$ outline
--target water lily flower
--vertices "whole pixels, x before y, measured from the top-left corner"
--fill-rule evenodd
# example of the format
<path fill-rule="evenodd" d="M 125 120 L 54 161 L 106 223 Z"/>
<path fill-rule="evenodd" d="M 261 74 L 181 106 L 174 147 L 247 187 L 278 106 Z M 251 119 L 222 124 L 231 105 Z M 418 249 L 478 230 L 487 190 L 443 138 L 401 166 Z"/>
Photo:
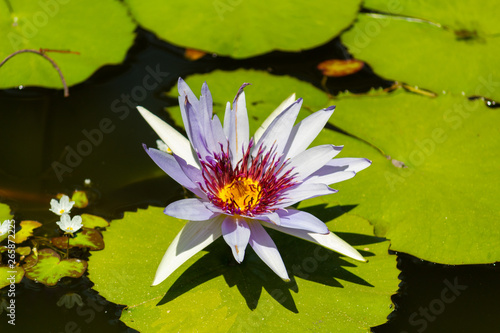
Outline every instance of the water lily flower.
<path fill-rule="evenodd" d="M 60 229 L 67 233 L 71 233 L 71 234 L 77 231 L 83 226 L 82 221 L 82 217 L 78 215 L 74 216 L 71 220 L 69 214 L 62 214 L 62 215 L 59 222 L 56 222 L 57 225 L 59 225 Z"/>
<path fill-rule="evenodd" d="M 0 236 L 2 236 L 8 233 L 10 228 L 11 228 L 12 220 L 4 220 L 4 222 L 2 223 L 0 223 Z"/>
<path fill-rule="evenodd" d="M 65 213 L 69 213 L 75 203 L 74 201 L 70 201 L 68 196 L 67 195 L 63 195 L 59 201 L 53 198 L 50 202 L 51 207 L 49 210 L 53 212 L 58 215 L 61 215 Z"/>
<path fill-rule="evenodd" d="M 168 154 L 156 149 L 144 147 L 155 163 L 171 177 L 197 197 L 172 202 L 164 210 L 165 214 L 188 221 L 167 250 L 156 272 L 153 285 L 159 284 L 188 259 L 221 236 L 231 249 L 237 263 L 243 262 L 247 245 L 251 246 L 257 255 L 283 280 L 288 281 L 289 277 L 277 247 L 266 231 L 265 226 L 318 244 L 360 261 L 366 261 L 355 249 L 330 231 L 323 222 L 311 214 L 290 207 L 299 201 L 337 192 L 328 185 L 348 179 L 371 164 L 369 160 L 362 158 L 343 158 L 333 159 L 341 150 L 343 146 L 321 145 L 307 149 L 322 129 L 335 109 L 332 106 L 315 112 L 294 126 L 303 99 L 295 100 L 295 95 L 290 96 L 275 110 L 256 132 L 252 139 L 249 135 L 249 124 L 245 100 L 244 85 L 238 91 L 232 105 L 227 103 L 223 124 L 212 111 L 212 97 L 207 85 L 203 84 L 199 101 L 183 79 L 178 80 L 180 110 L 188 138 L 142 107 L 137 107 L 140 113 L 170 149 L 173 154 Z"/>

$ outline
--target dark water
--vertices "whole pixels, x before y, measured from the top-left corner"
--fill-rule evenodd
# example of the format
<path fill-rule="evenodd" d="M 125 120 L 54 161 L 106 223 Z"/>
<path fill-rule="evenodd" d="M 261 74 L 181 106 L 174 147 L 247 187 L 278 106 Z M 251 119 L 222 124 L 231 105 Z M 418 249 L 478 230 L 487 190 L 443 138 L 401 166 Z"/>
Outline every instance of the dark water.
<path fill-rule="evenodd" d="M 140 30 L 135 45 L 130 51 L 124 64 L 102 69 L 86 82 L 70 88 L 70 98 L 63 98 L 62 91 L 43 89 L 32 89 L 0 91 L 0 201 L 11 205 L 16 221 L 35 219 L 45 222 L 40 232 L 50 237 L 58 234 L 55 217 L 48 210 L 48 202 L 58 192 L 71 193 L 74 189 L 85 188 L 91 193 L 91 204 L 85 212 L 111 219 L 121 218 L 123 212 L 152 205 L 163 206 L 182 195 L 182 189 L 146 158 L 140 143 L 154 144 L 158 137 L 133 108 L 134 104 L 142 104 L 154 112 L 177 102 L 164 97 L 162 93 L 171 89 L 178 77 L 220 69 L 229 70 L 243 68 L 267 70 L 274 74 L 287 74 L 312 83 L 320 88 L 322 76 L 316 68 L 317 63 L 330 58 L 344 58 L 347 54 L 337 39 L 317 49 L 299 53 L 276 53 L 244 60 L 236 60 L 208 55 L 202 59 L 194 62 L 183 59 L 183 50 L 157 40 L 149 33 Z M 500 311 L 500 267 L 492 265 L 447 266 L 428 263 L 404 254 L 399 254 L 400 292 L 392 298 L 397 307 L 390 317 L 388 323 L 373 329 L 374 332 L 500 332 L 500 324 L 496 318 Z M 108 302 L 91 289 L 92 284 L 85 276 L 80 279 L 64 279 L 55 287 L 46 287 L 26 279 L 16 287 L 16 330 L 11 329 L 4 312 L 0 317 L 0 331 L 37 332 L 133 332 L 118 320 L 122 307 Z M 362 71 L 348 77 L 328 80 L 328 89 L 332 94 L 347 89 L 357 92 L 367 91 L 372 87 L 388 87 L 392 83 L 374 75 L 368 67 Z M 67 309 L 56 304 L 63 295 L 72 292 L 80 294 L 83 305 Z M 136 88 L 151 70 L 159 72 L 157 86 L 150 90 Z M 53 169 L 54 162 L 70 165 L 70 170 Z M 90 148 L 81 145 L 93 133 L 94 142 Z M 76 157 L 70 152 L 89 152 Z M 91 180 L 90 186 L 84 184 L 85 178 Z M 89 254 L 81 252 L 81 257 L 86 258 Z M 101 135 L 94 134 L 101 128 Z"/>

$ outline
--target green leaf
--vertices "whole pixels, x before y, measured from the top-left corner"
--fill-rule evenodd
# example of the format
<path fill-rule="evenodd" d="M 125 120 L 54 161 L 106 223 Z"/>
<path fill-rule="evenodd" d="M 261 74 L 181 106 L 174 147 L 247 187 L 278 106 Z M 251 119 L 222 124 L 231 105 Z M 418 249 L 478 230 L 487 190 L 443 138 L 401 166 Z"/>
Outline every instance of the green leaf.
<path fill-rule="evenodd" d="M 20 283 L 24 275 L 24 269 L 21 267 L 17 267 L 11 268 L 8 266 L 0 266 L 0 289 L 4 288 L 4 287 L 9 285 L 13 282 L 16 283 Z"/>
<path fill-rule="evenodd" d="M 27 220 L 25 221 L 21 221 L 20 224 L 21 228 L 15 235 L 15 243 L 19 244 L 25 241 L 30 237 L 33 235 L 33 230 L 42 226 L 42 224 L 36 221 L 33 221 Z"/>
<path fill-rule="evenodd" d="M 70 248 L 76 247 L 83 248 L 87 247 L 91 250 L 95 251 L 104 249 L 104 242 L 102 236 L 98 230 L 83 228 L 81 232 L 77 233 L 74 237 L 69 239 Z M 61 249 L 67 249 L 68 245 L 68 237 L 56 237 L 51 239 L 52 244 Z"/>
<path fill-rule="evenodd" d="M 350 53 L 369 64 L 377 74 L 386 78 L 399 81 L 440 94 L 445 92 L 470 96 L 481 96 L 500 101 L 500 79 L 497 56 L 500 52 L 500 35 L 482 31 L 454 31 L 441 26 L 418 20 L 374 14 L 360 14 L 353 28 L 341 35 L 342 42 L 347 46 Z M 488 19 L 488 16 L 469 16 L 468 8 L 457 6 L 461 11 L 462 15 L 454 16 L 458 9 L 449 12 L 448 20 L 457 20 L 459 26 L 469 29 L 476 24 Z M 443 11 L 456 4 L 447 4 L 443 6 Z M 468 20 L 458 21 L 466 15 Z M 493 23 L 498 27 L 496 15 Z"/>
<path fill-rule="evenodd" d="M 396 1 L 376 0 L 365 0 L 363 6 L 371 10 L 397 15 L 406 16 L 428 20 L 435 23 L 439 23 L 449 29 L 456 31 L 465 30 L 471 32 L 475 32 L 482 35 L 491 35 L 500 33 L 500 27 L 498 24 L 498 4 L 494 1 L 484 1 L 479 5 L 475 0 L 462 0 L 458 2 L 439 1 L 431 0 L 400 0 Z"/>
<path fill-rule="evenodd" d="M 274 50 L 291 51 L 298 51 L 315 47 L 330 41 L 353 22 L 359 9 L 361 1 L 357 0 L 353 1 L 325 0 L 304 2 L 299 0 L 281 1 L 229 1 L 225 0 L 205 1 L 168 2 L 157 0 L 126 0 L 132 13 L 141 26 L 152 31 L 161 38 L 180 46 L 202 50 L 236 58 L 244 58 L 263 54 Z"/>
<path fill-rule="evenodd" d="M 236 263 L 229 248 L 221 238 L 184 264 L 159 286 L 151 287 L 156 269 L 167 247 L 185 223 L 163 214 L 163 208 L 152 207 L 132 213 L 126 213 L 122 220 L 113 221 L 105 233 L 107 246 L 104 251 L 94 253 L 91 258 L 89 271 L 90 277 L 99 293 L 110 301 L 128 306 L 121 318 L 127 325 L 142 332 L 177 331 L 258 332 L 283 330 L 284 326 L 291 332 L 302 332 L 308 329 L 329 330 L 333 327 L 337 330 L 349 332 L 366 332 L 369 327 L 384 323 L 392 307 L 390 296 L 397 290 L 398 274 L 395 257 L 388 254 L 388 241 L 372 236 L 372 226 L 362 218 L 344 213 L 337 207 L 330 207 L 327 198 L 306 202 L 300 207 L 313 213 L 319 213 L 326 219 L 342 215 L 327 224 L 331 229 L 339 231 L 338 235 L 351 243 L 368 259 L 369 263 L 360 263 L 344 257 L 311 243 L 275 231 L 268 230 L 279 248 L 293 281 L 287 284 L 279 278 L 248 247 L 245 259 L 241 265 Z M 145 222 L 154 228 L 142 232 Z M 137 246 L 129 246 L 132 239 Z"/>
<path fill-rule="evenodd" d="M 88 206 L 88 199 L 87 195 L 85 191 L 74 191 L 71 200 L 75 202 L 74 207 L 79 208 L 84 208 Z"/>
<path fill-rule="evenodd" d="M 109 222 L 103 218 L 101 217 L 89 214 L 81 214 L 82 219 L 82 223 L 85 228 L 94 228 L 98 227 L 103 228 L 109 226 Z"/>
<path fill-rule="evenodd" d="M 346 94 L 335 101 L 337 108 L 329 122 L 366 141 L 366 145 L 355 139 L 342 140 L 349 155 L 367 157 L 373 161 L 372 166 L 352 180 L 334 185 L 341 190 L 335 198 L 341 205 L 357 205 L 352 212 L 365 218 L 375 225 L 376 235 L 391 239 L 391 250 L 405 252 L 426 260 L 446 264 L 467 264 L 490 263 L 500 261 L 500 221 L 498 217 L 498 199 L 500 195 L 497 154 L 500 149 L 500 130 L 497 125 L 500 121 L 500 113 L 495 109 L 487 108 L 481 100 L 470 101 L 460 96 L 443 95 L 434 99 L 406 92 L 401 89 L 393 93 L 361 98 Z"/>
<path fill-rule="evenodd" d="M 67 1 L 44 1 L 28 0 L 24 1 L 9 1 L 12 7 L 11 13 L 6 1 L 0 2 L 0 38 L 0 60 L 21 49 L 44 49 L 79 52 L 80 54 L 49 52 L 45 54 L 54 60 L 62 72 L 68 85 L 73 85 L 84 81 L 99 68 L 105 65 L 121 63 L 133 42 L 135 25 L 127 14 L 127 10 L 119 1 L 111 0 Z M 0 68 L 0 88 L 8 88 L 20 86 L 41 86 L 61 89 L 62 85 L 59 75 L 50 62 L 38 55 L 31 53 L 24 53 L 15 56 Z"/>
<path fill-rule="evenodd" d="M 24 267 L 26 277 L 30 279 L 44 284 L 48 286 L 54 286 L 61 278 L 66 277 L 78 278 L 82 276 L 87 267 L 87 262 L 79 259 L 61 259 L 58 253 L 51 249 L 46 248 L 38 251 L 38 254 L 33 253 L 28 257 L 26 259 Z"/>

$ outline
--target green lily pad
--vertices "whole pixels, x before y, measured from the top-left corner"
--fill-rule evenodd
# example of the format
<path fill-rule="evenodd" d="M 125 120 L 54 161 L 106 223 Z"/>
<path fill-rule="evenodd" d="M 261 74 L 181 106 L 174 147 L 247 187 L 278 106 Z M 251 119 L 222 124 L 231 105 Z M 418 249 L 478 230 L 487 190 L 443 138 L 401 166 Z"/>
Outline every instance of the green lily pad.
<path fill-rule="evenodd" d="M 83 227 L 88 228 L 94 228 L 98 227 L 103 228 L 109 226 L 109 222 L 103 218 L 101 217 L 89 214 L 81 214 Z"/>
<path fill-rule="evenodd" d="M 69 241 L 70 248 L 77 247 L 82 248 L 86 247 L 93 251 L 100 250 L 104 249 L 104 242 L 102 236 L 98 230 L 83 228 L 81 232 L 77 233 L 74 237 L 70 238 Z M 68 245 L 68 237 L 56 237 L 51 239 L 52 244 L 61 249 L 67 249 Z"/>
<path fill-rule="evenodd" d="M 405 252 L 426 260 L 446 264 L 473 264 L 500 261 L 500 223 L 498 215 L 499 180 L 496 164 L 500 133 L 498 126 L 500 114 L 497 110 L 487 108 L 481 100 L 470 101 L 461 96 L 446 94 L 433 99 L 399 90 L 392 93 L 373 92 L 373 96 L 362 97 L 346 94 L 332 101 L 327 99 L 326 94 L 308 84 L 286 76 L 277 77 L 263 72 L 238 70 L 233 72 L 216 72 L 188 77 L 186 81 L 198 96 L 202 82 L 206 81 L 211 89 L 216 111 L 223 112 L 226 101 L 232 101 L 236 90 L 242 82 L 252 82 L 251 86 L 245 87 L 251 133 L 289 93 L 296 92 L 298 97 L 304 97 L 304 105 L 299 118 L 328 105 L 337 104 L 336 110 L 329 122 L 360 139 L 331 131 L 319 136 L 314 145 L 331 143 L 345 146 L 339 157 L 366 157 L 373 161 L 372 166 L 352 179 L 332 186 L 340 191 L 331 198 L 338 204 L 355 206 L 354 213 L 365 218 L 375 226 L 375 234 L 391 239 L 391 250 Z M 178 107 L 171 107 L 168 111 L 178 126 L 183 126 Z M 169 94 L 173 96 L 177 93 L 174 87 Z"/>
<path fill-rule="evenodd" d="M 335 198 L 342 205 L 357 205 L 353 212 L 366 218 L 375 225 L 375 234 L 391 239 L 391 250 L 405 252 L 426 260 L 446 264 L 467 264 L 490 263 L 500 261 L 500 222 L 498 218 L 499 178 L 496 155 L 500 148 L 500 130 L 496 125 L 500 120 L 500 113 L 495 109 L 487 108 L 481 100 L 470 101 L 460 96 L 444 95 L 434 99 L 398 90 L 394 93 L 362 98 L 346 95 L 334 101 L 338 108 L 331 119 L 331 123 L 364 140 L 378 149 L 374 149 L 367 144 L 363 147 L 357 142 L 345 141 L 345 149 L 374 160 L 372 166 L 362 174 L 347 182 L 336 185 L 340 192 Z"/>
<path fill-rule="evenodd" d="M 13 282 L 16 283 L 20 283 L 24 275 L 24 269 L 21 267 L 17 267 L 11 268 L 8 266 L 0 266 L 0 289 L 4 288 L 4 287 L 9 285 Z"/>
<path fill-rule="evenodd" d="M 15 243 L 19 244 L 25 241 L 30 237 L 33 235 L 33 230 L 37 228 L 42 226 L 42 224 L 36 221 L 33 221 L 28 220 L 24 221 L 21 221 L 20 224 L 21 228 L 15 235 Z"/>
<path fill-rule="evenodd" d="M 355 57 L 368 63 L 377 74 L 386 78 L 404 82 L 411 85 L 430 90 L 439 94 L 446 92 L 471 96 L 480 96 L 500 101 L 500 77 L 497 56 L 500 52 L 500 35 L 476 30 L 468 32 L 476 23 L 485 21 L 489 17 L 477 16 L 470 16 L 468 11 L 462 8 L 462 16 L 455 16 L 457 9 L 450 11 L 449 18 L 458 21 L 457 26 L 463 26 L 465 30 L 450 30 L 438 25 L 418 20 L 374 14 L 360 14 L 357 21 L 353 27 L 341 35 L 341 40 Z M 494 24 L 498 26 L 496 14 Z M 445 4 L 443 10 L 447 9 L 449 5 Z M 461 21 L 464 16 L 468 18 Z"/>
<path fill-rule="evenodd" d="M 390 297 L 396 290 L 399 283 L 395 257 L 388 254 L 388 241 L 373 236 L 372 226 L 365 219 L 352 215 L 344 214 L 328 223 L 329 227 L 356 247 L 370 261 L 366 263 L 356 262 L 314 244 L 271 230 L 269 232 L 279 248 L 292 279 L 290 283 L 283 282 L 249 248 L 242 264 L 236 264 L 229 248 L 221 238 L 184 264 L 159 286 L 151 287 L 156 269 L 167 247 L 183 226 L 185 222 L 163 214 L 163 208 L 151 207 L 134 213 L 126 213 L 122 220 L 113 221 L 105 233 L 107 246 L 105 250 L 92 254 L 89 270 L 90 278 L 101 295 L 113 302 L 128 305 L 121 318 L 128 326 L 143 332 L 178 331 L 213 331 L 222 332 L 237 331 L 254 332 L 286 330 L 294 332 L 302 332 L 313 327 L 321 331 L 339 330 L 348 332 L 367 331 L 369 327 L 384 323 L 392 307 Z M 343 213 L 339 208 L 328 205 L 328 197 L 304 203 L 301 208 L 330 219 Z M 154 224 L 154 232 L 138 232 L 148 221 Z M 129 246 L 132 239 L 141 246 Z"/>
<path fill-rule="evenodd" d="M 391 14 L 423 19 L 440 24 L 455 31 L 467 31 L 485 35 L 492 35 L 500 33 L 500 27 L 498 24 L 498 4 L 494 1 L 484 1 L 479 5 L 475 0 L 462 0 L 458 2 L 437 1 L 429 0 L 421 0 L 417 1 L 411 0 L 388 1 L 384 0 L 365 0 L 363 4 L 365 8 Z"/>
<path fill-rule="evenodd" d="M 291 51 L 298 51 L 315 47 L 324 44 L 336 36 L 353 22 L 359 9 L 361 1 L 320 0 L 306 2 L 295 0 L 285 2 L 255 1 L 227 1 L 223 0 L 207 1 L 168 2 L 157 0 L 126 0 L 133 15 L 140 25 L 156 34 L 161 38 L 171 43 L 186 47 L 238 58 L 244 58 L 263 54 L 274 50 Z"/>
<path fill-rule="evenodd" d="M 105 65 L 121 63 L 133 42 L 135 25 L 127 13 L 125 6 L 118 1 L 112 0 L 70 1 L 27 1 L 0 1 L 0 24 L 2 28 L 0 34 L 0 60 L 21 49 L 43 49 L 79 52 L 79 54 L 51 52 L 45 54 L 54 60 L 62 72 L 68 85 L 73 85 L 84 81 L 99 68 Z M 0 88 L 8 88 L 20 86 L 40 86 L 54 88 L 62 88 L 61 78 L 50 62 L 38 55 L 30 53 L 23 53 L 14 57 L 0 68 Z M 11 8 L 6 5 L 10 2 Z"/>
<path fill-rule="evenodd" d="M 26 277 L 30 279 L 44 284 L 48 286 L 55 286 L 59 280 L 64 277 L 68 277 L 77 278 L 81 277 L 87 268 L 87 262 L 79 259 L 61 259 L 58 253 L 51 249 L 46 248 L 38 251 L 38 254 L 33 253 L 28 257 L 26 258 L 24 268 Z"/>
<path fill-rule="evenodd" d="M 88 199 L 87 195 L 85 191 L 74 191 L 71 200 L 75 202 L 74 207 L 79 208 L 84 208 L 88 206 Z"/>

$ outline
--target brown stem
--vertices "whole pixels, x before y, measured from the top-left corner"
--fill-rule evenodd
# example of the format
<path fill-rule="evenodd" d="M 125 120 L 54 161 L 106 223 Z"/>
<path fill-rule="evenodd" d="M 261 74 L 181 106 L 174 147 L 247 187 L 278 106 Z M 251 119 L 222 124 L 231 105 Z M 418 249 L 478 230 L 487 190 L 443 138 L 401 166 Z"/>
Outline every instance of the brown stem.
<path fill-rule="evenodd" d="M 24 50 L 19 50 L 13 53 L 8 56 L 0 63 L 0 67 L 10 59 L 15 56 L 21 53 L 33 53 L 37 54 L 41 56 L 50 62 L 54 68 L 58 71 L 60 77 L 64 88 L 64 96 L 67 97 L 69 96 L 69 91 L 64 77 L 60 69 L 57 65 L 54 60 L 49 57 L 45 54 L 45 50 L 23 49 Z"/>

